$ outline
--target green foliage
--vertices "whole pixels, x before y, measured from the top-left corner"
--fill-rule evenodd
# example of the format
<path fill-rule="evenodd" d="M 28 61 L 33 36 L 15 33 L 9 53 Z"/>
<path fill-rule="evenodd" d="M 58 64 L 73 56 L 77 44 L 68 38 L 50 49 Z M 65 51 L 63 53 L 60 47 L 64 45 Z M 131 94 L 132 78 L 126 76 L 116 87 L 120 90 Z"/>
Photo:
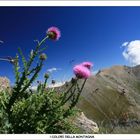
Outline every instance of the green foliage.
<path fill-rule="evenodd" d="M 11 125 L 8 120 L 8 115 L 5 110 L 6 110 L 6 103 L 8 103 L 9 97 L 8 91 L 2 91 L 0 94 L 0 133 L 8 133 L 11 126 Z"/>
<path fill-rule="evenodd" d="M 42 44 L 45 42 L 48 37 L 46 36 L 42 41 L 38 43 L 35 49 L 31 51 L 30 55 L 28 60 L 26 60 L 24 55 L 20 49 L 14 60 L 15 81 L 15 85 L 11 91 L 12 92 L 4 91 L 0 94 L 0 133 L 30 133 L 34 134 L 35 133 L 76 133 L 77 131 L 76 127 L 72 124 L 71 119 L 77 112 L 74 108 L 79 99 L 79 97 L 85 84 L 86 80 L 83 83 L 80 87 L 76 78 L 74 83 L 69 83 L 67 88 L 62 92 L 59 92 L 58 88 L 54 89 L 48 88 L 46 86 L 49 75 L 45 76 L 44 83 L 39 83 L 37 86 L 37 90 L 30 89 L 30 87 L 35 81 L 39 73 L 43 66 L 44 61 L 45 61 L 44 57 L 40 59 L 40 54 L 45 48 L 41 49 Z M 20 64 L 19 54 L 21 55 L 22 64 Z M 33 63 L 37 61 L 34 60 L 39 59 L 34 67 Z M 44 54 L 42 55 L 46 58 Z"/>

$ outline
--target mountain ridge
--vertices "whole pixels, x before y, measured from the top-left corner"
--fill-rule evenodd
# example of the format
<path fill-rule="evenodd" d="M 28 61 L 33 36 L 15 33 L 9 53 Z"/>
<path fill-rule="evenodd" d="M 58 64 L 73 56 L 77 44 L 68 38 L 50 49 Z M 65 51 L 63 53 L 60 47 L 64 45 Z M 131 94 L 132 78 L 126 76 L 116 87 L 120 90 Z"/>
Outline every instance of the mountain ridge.
<path fill-rule="evenodd" d="M 125 127 L 130 121 L 136 120 L 140 122 L 140 80 L 140 65 L 133 67 L 117 65 L 115 66 L 110 67 L 112 68 L 107 68 L 100 70 L 99 71 L 96 75 L 91 76 L 87 81 L 81 95 L 81 98 L 78 103 L 77 107 L 81 109 L 85 114 L 88 118 L 100 123 L 102 122 L 106 122 L 106 123 L 117 120 L 119 124 L 123 123 Z"/>

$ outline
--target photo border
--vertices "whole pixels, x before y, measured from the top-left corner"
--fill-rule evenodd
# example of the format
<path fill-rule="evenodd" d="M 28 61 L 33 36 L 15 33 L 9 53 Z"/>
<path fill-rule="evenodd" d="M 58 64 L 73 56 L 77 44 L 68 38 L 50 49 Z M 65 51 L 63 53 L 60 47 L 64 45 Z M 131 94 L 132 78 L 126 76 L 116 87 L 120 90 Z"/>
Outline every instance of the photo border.
<path fill-rule="evenodd" d="M 5 1 L 0 1 L 0 7 L 9 7 L 29 6 L 33 7 L 37 6 L 42 7 L 59 6 L 65 6 L 63 7 L 70 6 L 80 6 L 78 7 L 85 6 L 91 6 L 89 7 L 96 6 L 140 6 L 140 1 L 102 1 L 101 0 L 95 1 L 68 1 L 64 0 L 58 1 L 59 0 L 43 1 L 34 1 L 30 0 L 26 1 L 17 1 L 19 0 L 14 1 L 10 1 L 4 0 Z M 108 140 L 114 140 L 112 139 L 119 140 L 125 139 L 128 140 L 140 140 L 140 134 L 0 134 L 0 139 L 3 140 L 45 140 L 47 139 L 52 140 L 57 139 L 59 138 L 54 138 L 54 136 L 59 137 L 60 135 L 64 136 L 64 138 L 60 138 L 60 140 L 67 139 L 67 140 L 74 139 L 80 140 L 81 139 L 91 139 L 89 138 L 76 138 L 76 137 L 77 136 L 81 135 L 82 136 L 94 136 L 94 138 L 90 138 L 96 140 L 96 139 L 101 140 L 105 139 Z M 75 138 L 66 138 L 66 136 L 68 137 L 75 137 Z"/>

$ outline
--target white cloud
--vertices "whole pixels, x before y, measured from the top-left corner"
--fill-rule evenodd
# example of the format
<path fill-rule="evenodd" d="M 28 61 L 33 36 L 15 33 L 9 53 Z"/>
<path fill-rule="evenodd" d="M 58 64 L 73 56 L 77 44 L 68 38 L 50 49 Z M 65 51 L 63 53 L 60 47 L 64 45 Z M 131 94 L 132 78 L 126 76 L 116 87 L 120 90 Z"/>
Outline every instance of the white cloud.
<path fill-rule="evenodd" d="M 51 73 L 55 71 L 61 70 L 61 68 L 56 68 L 54 67 L 47 70 L 47 71 Z"/>
<path fill-rule="evenodd" d="M 48 85 L 49 88 L 58 87 L 60 87 L 66 83 L 64 82 L 56 82 L 58 83 Z"/>
<path fill-rule="evenodd" d="M 125 42 L 121 45 L 125 47 L 123 53 L 122 53 L 125 59 L 129 62 L 130 62 L 131 65 L 136 66 L 134 65 L 139 65 L 140 63 L 140 40 L 135 40 L 133 41 L 125 43 L 127 42 Z"/>
<path fill-rule="evenodd" d="M 0 43 L 4 44 L 3 43 L 5 42 L 1 40 L 0 39 Z"/>
<path fill-rule="evenodd" d="M 123 47 L 127 46 L 129 42 L 125 42 L 122 44 L 122 48 Z"/>
<path fill-rule="evenodd" d="M 50 84 L 47 86 L 45 87 L 48 88 L 46 87 L 51 88 L 60 87 L 66 83 L 64 82 L 57 82 L 54 84 Z M 28 89 L 34 90 L 32 91 L 36 91 L 38 86 L 36 85 L 32 86 Z"/>

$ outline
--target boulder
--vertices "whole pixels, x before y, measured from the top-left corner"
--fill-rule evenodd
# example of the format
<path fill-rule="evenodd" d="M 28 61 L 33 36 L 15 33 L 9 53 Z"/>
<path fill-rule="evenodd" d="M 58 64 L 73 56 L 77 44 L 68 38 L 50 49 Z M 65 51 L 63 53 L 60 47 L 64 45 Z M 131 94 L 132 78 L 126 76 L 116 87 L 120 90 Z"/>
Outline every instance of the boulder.
<path fill-rule="evenodd" d="M 76 124 L 78 127 L 82 132 L 83 133 L 88 134 L 92 134 L 100 132 L 99 131 L 99 129 L 96 123 L 91 120 L 87 118 L 83 112 L 79 113 L 81 114 L 76 118 Z"/>
<path fill-rule="evenodd" d="M 10 80 L 6 77 L 0 77 L 0 92 L 7 90 L 9 91 L 10 89 Z"/>

